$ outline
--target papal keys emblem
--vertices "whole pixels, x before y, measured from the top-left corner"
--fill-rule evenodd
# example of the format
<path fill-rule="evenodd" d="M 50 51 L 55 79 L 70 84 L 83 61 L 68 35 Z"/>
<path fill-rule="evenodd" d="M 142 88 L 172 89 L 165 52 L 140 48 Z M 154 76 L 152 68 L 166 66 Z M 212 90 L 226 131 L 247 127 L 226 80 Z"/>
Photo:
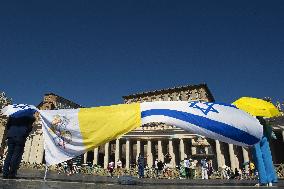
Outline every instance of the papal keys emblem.
<path fill-rule="evenodd" d="M 55 135 L 53 138 L 55 144 L 61 148 L 66 149 L 66 144 L 70 143 L 72 140 L 72 136 L 71 132 L 66 129 L 68 128 L 66 128 L 70 121 L 66 116 L 59 115 L 55 115 L 51 123 L 51 127 L 50 129 Z"/>

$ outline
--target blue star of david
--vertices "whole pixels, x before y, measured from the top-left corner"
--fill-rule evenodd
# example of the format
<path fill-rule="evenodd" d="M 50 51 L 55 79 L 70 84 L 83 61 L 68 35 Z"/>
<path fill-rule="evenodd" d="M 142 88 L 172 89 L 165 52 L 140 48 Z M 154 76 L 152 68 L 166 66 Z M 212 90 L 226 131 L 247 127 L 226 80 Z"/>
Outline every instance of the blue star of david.
<path fill-rule="evenodd" d="M 13 104 L 13 108 L 19 108 L 24 109 L 29 107 L 29 105 L 25 104 Z"/>
<path fill-rule="evenodd" d="M 198 102 L 191 102 L 190 104 L 189 102 L 189 107 L 190 107 L 201 110 L 204 115 L 206 115 L 210 112 L 220 113 L 213 107 L 214 105 L 214 103 L 209 103 L 207 102 L 202 104 L 208 105 L 207 106 L 207 108 L 203 108 L 197 105 L 197 103 L 200 103 Z"/>

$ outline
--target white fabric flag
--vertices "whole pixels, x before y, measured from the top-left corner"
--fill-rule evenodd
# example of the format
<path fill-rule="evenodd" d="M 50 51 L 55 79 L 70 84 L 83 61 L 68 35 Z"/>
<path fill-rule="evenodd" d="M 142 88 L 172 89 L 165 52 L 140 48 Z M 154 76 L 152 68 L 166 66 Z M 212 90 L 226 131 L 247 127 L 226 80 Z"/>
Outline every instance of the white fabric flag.
<path fill-rule="evenodd" d="M 223 142 L 230 143 L 242 146 L 251 146 L 258 142 L 263 137 L 263 127 L 256 118 L 230 104 L 214 103 L 208 102 L 202 103 L 194 101 L 195 102 L 175 101 L 159 101 L 155 102 L 147 102 L 141 103 L 141 110 L 142 124 L 145 124 L 153 122 L 161 122 L 175 126 L 191 132 L 197 134 L 213 139 L 219 140 Z"/>
<path fill-rule="evenodd" d="M 201 103 L 199 102 L 175 101 L 158 101 L 154 102 L 148 102 L 108 106 L 102 107 L 74 109 L 48 110 L 40 110 L 41 117 L 43 122 L 44 144 L 46 161 L 48 165 L 56 164 L 68 160 L 96 147 L 114 139 L 142 125 L 154 122 L 158 123 L 162 122 L 185 130 L 186 131 L 224 142 L 242 146 L 250 146 L 259 142 L 263 135 L 263 128 L 257 119 L 232 105 L 208 102 Z"/>
<path fill-rule="evenodd" d="M 14 118 L 26 116 L 33 116 L 34 113 L 39 110 L 33 105 L 23 104 L 11 104 L 6 106 L 2 109 L 1 110 L 2 114 L 8 116 L 14 117 Z"/>

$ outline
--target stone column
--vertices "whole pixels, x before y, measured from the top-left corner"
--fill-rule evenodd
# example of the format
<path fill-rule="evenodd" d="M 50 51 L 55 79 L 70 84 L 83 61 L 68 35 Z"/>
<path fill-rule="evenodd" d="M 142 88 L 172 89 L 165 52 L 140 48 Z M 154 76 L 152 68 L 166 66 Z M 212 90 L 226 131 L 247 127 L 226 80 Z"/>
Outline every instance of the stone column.
<path fill-rule="evenodd" d="M 163 163 L 164 161 L 164 156 L 163 152 L 162 141 L 160 140 L 158 140 L 158 158 L 159 162 L 161 160 Z"/>
<path fill-rule="evenodd" d="M 242 163 L 246 162 L 250 161 L 249 160 L 248 150 L 246 148 L 242 147 L 243 156 L 244 162 Z M 245 168 L 246 171 L 248 171 L 249 167 L 249 165 L 246 165 Z"/>
<path fill-rule="evenodd" d="M 229 152 L 231 167 L 231 169 L 234 171 L 236 167 L 236 162 L 235 157 L 234 148 L 233 144 L 229 144 Z"/>
<path fill-rule="evenodd" d="M 33 144 L 33 135 L 30 135 L 30 146 L 29 151 L 28 162 L 31 163 L 32 163 L 32 159 L 33 157 L 32 156 L 33 152 L 32 154 Z"/>
<path fill-rule="evenodd" d="M 98 162 L 98 147 L 94 149 L 94 155 L 93 164 L 95 165 L 96 164 L 97 166 Z"/>
<path fill-rule="evenodd" d="M 87 158 L 88 152 L 87 152 L 85 153 L 84 154 L 84 161 L 83 161 L 85 165 L 87 162 Z"/>
<path fill-rule="evenodd" d="M 192 155 L 195 155 L 196 153 L 196 147 L 192 145 L 191 149 L 192 153 Z M 192 138 L 191 140 L 193 145 L 195 142 L 195 140 Z"/>
<path fill-rule="evenodd" d="M 43 151 L 44 151 L 43 147 L 42 136 L 40 134 L 36 133 L 37 134 L 33 135 L 32 140 L 32 144 L 30 153 L 30 157 L 29 159 L 30 163 L 42 163 L 43 155 Z"/>
<path fill-rule="evenodd" d="M 129 139 L 126 139 L 126 163 L 125 168 L 128 169 L 129 169 L 130 161 L 130 143 Z"/>
<path fill-rule="evenodd" d="M 115 168 L 117 168 L 117 161 L 119 160 L 120 156 L 120 143 L 119 139 L 116 139 L 116 143 L 115 154 Z"/>
<path fill-rule="evenodd" d="M 109 161 L 109 142 L 108 142 L 106 143 L 105 144 L 105 148 L 104 163 L 104 169 L 108 169 L 107 168 Z"/>
<path fill-rule="evenodd" d="M 180 153 L 180 160 L 184 160 L 185 156 L 184 147 L 184 142 L 182 138 L 180 138 L 180 146 L 179 144 L 180 150 L 179 149 Z"/>
<path fill-rule="evenodd" d="M 135 161 L 137 162 L 139 155 L 140 152 L 141 154 L 141 144 L 140 140 L 137 140 L 137 144 L 136 149 L 137 151 L 136 156 L 136 160 Z"/>
<path fill-rule="evenodd" d="M 148 167 L 152 167 L 153 163 L 152 147 L 152 145 L 151 140 L 148 140 L 147 143 L 147 161 Z"/>
<path fill-rule="evenodd" d="M 204 147 L 205 153 L 207 156 L 209 153 L 209 149 L 206 145 L 206 147 Z"/>
<path fill-rule="evenodd" d="M 217 166 L 218 168 L 223 166 L 223 163 L 221 157 L 222 154 L 221 149 L 220 142 L 217 140 L 215 140 L 216 145 L 216 149 L 217 163 L 218 165 Z"/>
<path fill-rule="evenodd" d="M 174 168 L 175 164 L 175 156 L 174 152 L 173 147 L 172 139 L 169 139 L 169 153 L 172 158 L 171 160 L 171 164 Z"/>
<path fill-rule="evenodd" d="M 28 139 L 26 141 L 25 145 L 24 152 L 23 156 L 22 161 L 27 162 L 29 161 L 29 159 L 31 148 L 32 141 L 30 137 L 28 137 Z"/>
<path fill-rule="evenodd" d="M 31 145 L 29 158 L 29 162 L 31 163 L 35 163 L 36 152 L 37 142 L 36 144 L 37 140 L 37 139 L 36 135 L 32 134 L 31 137 Z"/>
<path fill-rule="evenodd" d="M 235 165 L 237 169 L 241 168 L 239 166 L 240 164 L 238 154 L 239 156 L 239 149 L 241 148 L 236 148 L 236 145 L 234 150 L 235 154 Z"/>
<path fill-rule="evenodd" d="M 36 163 L 43 163 L 44 155 L 44 148 L 43 139 L 43 135 L 41 134 L 40 142 L 39 146 L 38 157 L 38 162 Z"/>

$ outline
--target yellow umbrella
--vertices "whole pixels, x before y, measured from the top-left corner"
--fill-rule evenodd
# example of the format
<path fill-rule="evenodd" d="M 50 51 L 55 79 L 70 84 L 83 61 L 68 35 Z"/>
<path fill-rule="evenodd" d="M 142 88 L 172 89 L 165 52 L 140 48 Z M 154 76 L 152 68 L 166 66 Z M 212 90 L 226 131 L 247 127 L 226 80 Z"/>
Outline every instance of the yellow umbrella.
<path fill-rule="evenodd" d="M 232 103 L 240 109 L 247 112 L 252 115 L 255 116 L 272 117 L 281 115 L 278 109 L 271 103 L 264 100 L 250 97 L 241 97 L 241 98 Z"/>

